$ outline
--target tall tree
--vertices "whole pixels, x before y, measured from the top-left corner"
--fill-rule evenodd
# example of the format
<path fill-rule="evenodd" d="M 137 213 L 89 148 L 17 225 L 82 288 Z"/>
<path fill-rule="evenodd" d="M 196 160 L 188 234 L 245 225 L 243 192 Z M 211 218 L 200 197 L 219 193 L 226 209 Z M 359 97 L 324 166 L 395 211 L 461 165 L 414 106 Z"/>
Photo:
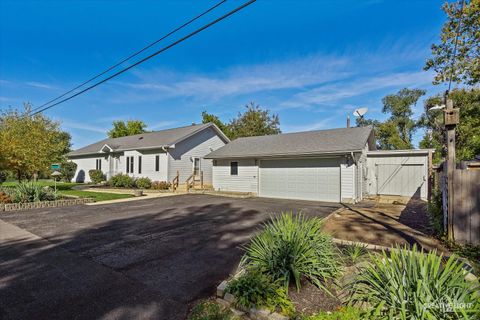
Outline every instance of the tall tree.
<path fill-rule="evenodd" d="M 224 123 L 215 115 L 207 113 L 206 111 L 202 112 L 202 123 L 206 123 L 211 122 L 215 124 L 223 131 L 225 135 L 231 139 L 235 139 L 241 137 L 257 136 L 275 134 L 281 134 L 279 118 L 277 114 L 271 114 L 269 110 L 263 109 L 257 104 L 251 102 L 245 106 L 246 110 L 244 113 L 239 112 L 237 118 L 233 119 L 228 123 Z"/>
<path fill-rule="evenodd" d="M 459 108 L 460 112 L 460 122 L 457 126 L 456 135 L 456 156 L 457 160 L 470 160 L 480 154 L 480 88 L 474 88 L 472 89 L 458 89 L 454 90 L 449 94 L 449 98 L 453 100 L 455 107 Z M 442 130 L 444 125 L 443 110 L 429 110 L 432 106 L 442 104 L 443 97 L 439 96 L 435 96 L 428 99 L 425 104 L 425 110 L 418 123 L 427 130 L 420 144 L 420 148 L 434 148 L 436 151 L 434 155 L 434 161 L 437 163 L 441 161 L 441 158 L 444 153 L 444 135 Z"/>
<path fill-rule="evenodd" d="M 253 102 L 251 102 L 244 107 L 247 109 L 244 113 L 239 113 L 236 119 L 233 119 L 230 124 L 233 138 L 255 136 L 269 135 L 281 133 L 279 118 L 277 114 L 270 114 L 270 111 L 266 109 L 261 109 L 261 107 Z"/>
<path fill-rule="evenodd" d="M 412 135 L 417 127 L 417 123 L 412 119 L 413 113 L 412 108 L 417 102 L 419 98 L 425 94 L 425 90 L 415 89 L 410 89 L 404 88 L 397 93 L 385 96 L 382 100 L 383 105 L 382 112 L 391 115 L 384 123 L 373 119 L 357 118 L 356 122 L 357 126 L 365 126 L 370 125 L 374 129 L 377 142 L 377 148 L 385 150 L 405 149 L 409 149 L 413 148 L 412 139 Z"/>
<path fill-rule="evenodd" d="M 60 130 L 60 124 L 52 120 L 41 114 L 30 116 L 30 105 L 26 104 L 23 112 L 14 109 L 3 111 L 0 115 L 0 166 L 0 170 L 12 171 L 16 174 L 18 179 L 27 178 L 31 178 L 34 174 L 47 172 L 51 164 L 55 162 L 62 162 L 66 152 L 70 151 L 70 135 Z"/>
<path fill-rule="evenodd" d="M 144 133 L 146 132 L 147 125 L 143 121 L 139 120 L 129 120 L 125 123 L 123 120 L 113 121 L 113 127 L 108 133 L 108 138 L 115 138 L 127 136 Z"/>
<path fill-rule="evenodd" d="M 462 0 L 450 3 L 446 1 L 442 7 L 447 16 L 447 20 L 443 26 L 441 32 L 440 43 L 431 45 L 432 57 L 426 61 L 425 70 L 433 69 L 436 73 L 433 83 L 437 84 L 448 81 L 450 76 L 454 82 L 462 82 L 468 85 L 474 85 L 480 83 L 480 0 L 466 0 L 462 11 Z M 453 55 L 454 51 L 457 32 L 458 36 L 456 58 L 452 64 Z"/>
<path fill-rule="evenodd" d="M 212 114 L 210 114 L 205 111 L 203 111 L 201 115 L 202 115 L 202 123 L 214 123 L 228 138 L 232 139 L 233 137 L 230 126 L 228 123 L 224 123 L 216 116 Z"/>
<path fill-rule="evenodd" d="M 416 122 L 412 119 L 413 113 L 412 108 L 421 96 L 425 95 L 426 91 L 419 89 L 409 89 L 405 88 L 400 90 L 397 94 L 388 95 L 382 99 L 383 107 L 382 112 L 391 114 L 389 120 L 379 127 L 379 138 L 383 139 L 385 149 L 409 149 L 413 148 L 412 139 L 412 135 L 416 128 Z M 386 136 L 381 136 L 383 132 Z"/>

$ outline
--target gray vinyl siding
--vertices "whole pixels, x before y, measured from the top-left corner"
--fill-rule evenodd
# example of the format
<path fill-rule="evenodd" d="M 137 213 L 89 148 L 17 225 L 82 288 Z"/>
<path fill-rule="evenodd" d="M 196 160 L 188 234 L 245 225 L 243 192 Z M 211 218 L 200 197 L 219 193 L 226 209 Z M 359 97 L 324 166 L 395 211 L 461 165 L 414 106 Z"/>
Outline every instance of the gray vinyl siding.
<path fill-rule="evenodd" d="M 76 174 L 72 180 L 74 182 L 90 182 L 89 171 L 96 169 L 96 159 L 102 159 L 101 166 L 102 172 L 106 173 L 108 170 L 108 159 L 103 155 L 97 155 L 95 156 L 89 156 L 70 158 L 71 161 L 77 164 Z"/>
<path fill-rule="evenodd" d="M 394 154 L 390 155 L 371 155 L 369 154 L 367 158 L 368 172 L 368 193 L 372 195 L 377 195 L 377 170 L 384 170 L 381 172 L 391 176 L 390 182 L 387 182 L 381 189 L 395 189 L 399 190 L 397 195 L 412 196 L 409 190 L 419 190 L 421 198 L 426 199 L 427 195 L 428 155 L 398 155 Z M 383 192 L 379 190 L 379 194 L 393 194 L 390 192 Z M 395 184 L 395 188 L 388 187 L 388 183 Z M 411 170 L 415 170 L 413 176 Z"/>
<path fill-rule="evenodd" d="M 139 150 L 125 151 L 124 155 L 119 159 L 119 171 L 127 175 L 126 166 L 127 162 L 126 157 L 130 156 L 134 156 L 134 171 L 127 174 L 133 177 L 147 177 L 154 181 L 167 181 L 168 176 L 167 172 L 168 168 L 168 161 L 167 154 L 161 149 L 157 149 L 153 150 Z M 159 172 L 155 171 L 155 159 L 157 155 L 160 156 L 160 161 Z M 142 168 L 141 173 L 138 172 L 139 156 L 143 157 L 142 158 Z"/>
<path fill-rule="evenodd" d="M 215 164 L 213 167 L 213 186 L 215 190 L 220 191 L 249 192 L 257 195 L 258 187 L 258 168 L 257 161 L 253 159 L 235 160 L 221 159 L 223 160 L 216 160 Z M 238 162 L 238 175 L 230 175 L 230 163 L 233 161 Z"/>
<path fill-rule="evenodd" d="M 215 130 L 211 128 L 208 128 L 176 144 L 174 148 L 168 150 L 168 180 L 172 181 L 176 175 L 176 172 L 179 171 L 180 177 L 180 184 L 184 184 L 186 180 L 193 172 L 193 164 L 192 157 L 196 157 L 200 158 L 200 168 L 203 172 L 205 184 L 212 184 L 212 159 L 204 159 L 204 156 L 225 145 L 225 142 L 220 138 Z"/>
<path fill-rule="evenodd" d="M 341 166 L 341 197 L 342 201 L 349 202 L 353 202 L 355 198 L 355 191 L 356 193 L 355 186 L 355 166 L 352 162 L 352 164 L 343 163 Z"/>

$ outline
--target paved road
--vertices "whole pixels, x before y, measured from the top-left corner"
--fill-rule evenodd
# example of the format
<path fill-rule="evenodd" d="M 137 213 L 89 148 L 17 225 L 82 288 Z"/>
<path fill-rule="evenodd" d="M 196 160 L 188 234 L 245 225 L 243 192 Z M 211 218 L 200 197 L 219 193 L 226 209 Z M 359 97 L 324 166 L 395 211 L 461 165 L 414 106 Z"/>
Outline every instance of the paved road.
<path fill-rule="evenodd" d="M 267 220 L 270 213 L 290 210 L 303 212 L 308 215 L 325 216 L 339 207 L 338 204 L 258 198 L 240 199 L 202 195 L 183 195 L 140 201 L 94 206 L 82 206 L 42 209 L 12 213 L 4 213 L 0 217 L 4 222 L 0 226 L 0 319 L 185 319 L 190 303 L 213 294 L 217 284 L 235 270 L 242 253 L 238 246 L 246 242 L 258 230 L 259 224 Z"/>

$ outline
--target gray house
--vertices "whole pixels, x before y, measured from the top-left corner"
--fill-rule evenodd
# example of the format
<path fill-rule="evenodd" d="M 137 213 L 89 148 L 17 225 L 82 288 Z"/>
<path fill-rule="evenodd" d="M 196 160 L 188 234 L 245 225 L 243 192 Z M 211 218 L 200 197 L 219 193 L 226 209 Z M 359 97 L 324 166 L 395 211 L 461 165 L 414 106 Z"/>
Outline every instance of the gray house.
<path fill-rule="evenodd" d="M 213 160 L 213 186 L 215 190 L 224 191 L 246 192 L 263 197 L 336 202 L 357 202 L 369 194 L 387 194 L 407 196 L 417 195 L 423 198 L 427 196 L 426 178 L 428 173 L 428 150 L 416 150 L 376 151 L 374 134 L 372 127 L 354 127 L 243 138 L 239 138 L 211 153 L 205 157 Z"/>
<path fill-rule="evenodd" d="M 213 123 L 194 125 L 124 137 L 107 139 L 94 143 L 69 153 L 68 158 L 77 164 L 77 170 L 73 180 L 79 182 L 89 182 L 88 170 L 95 169 L 102 170 L 108 178 L 119 173 L 127 174 L 133 177 L 147 177 L 155 181 L 173 181 L 178 171 L 180 184 L 185 183 L 186 179 L 193 174 L 197 175 L 202 171 L 205 184 L 212 184 L 212 160 L 205 159 L 204 156 L 225 145 L 230 140 Z"/>

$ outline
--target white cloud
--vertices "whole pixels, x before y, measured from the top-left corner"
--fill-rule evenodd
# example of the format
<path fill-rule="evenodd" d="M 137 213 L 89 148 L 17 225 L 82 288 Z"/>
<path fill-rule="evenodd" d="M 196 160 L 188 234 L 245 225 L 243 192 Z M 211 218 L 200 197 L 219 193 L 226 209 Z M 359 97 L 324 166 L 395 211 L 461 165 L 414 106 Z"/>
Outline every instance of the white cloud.
<path fill-rule="evenodd" d="M 57 87 L 47 84 L 39 82 L 35 82 L 34 81 L 30 82 L 26 82 L 25 84 L 32 87 L 43 89 L 48 89 L 50 90 L 57 89 Z"/>
<path fill-rule="evenodd" d="M 178 122 L 176 121 L 161 121 L 154 124 L 148 126 L 147 129 L 150 130 L 159 130 L 168 128 L 176 124 Z"/>
<path fill-rule="evenodd" d="M 106 133 L 108 130 L 104 127 L 96 126 L 85 123 L 70 120 L 66 120 L 65 119 L 61 120 L 62 127 L 71 129 L 75 129 L 93 132 L 102 133 Z"/>
<path fill-rule="evenodd" d="M 299 125 L 282 125 L 282 129 L 284 133 L 293 132 L 310 131 L 315 130 L 319 130 L 326 129 L 331 127 L 331 123 L 337 118 L 334 117 L 328 117 L 316 122 Z"/>

